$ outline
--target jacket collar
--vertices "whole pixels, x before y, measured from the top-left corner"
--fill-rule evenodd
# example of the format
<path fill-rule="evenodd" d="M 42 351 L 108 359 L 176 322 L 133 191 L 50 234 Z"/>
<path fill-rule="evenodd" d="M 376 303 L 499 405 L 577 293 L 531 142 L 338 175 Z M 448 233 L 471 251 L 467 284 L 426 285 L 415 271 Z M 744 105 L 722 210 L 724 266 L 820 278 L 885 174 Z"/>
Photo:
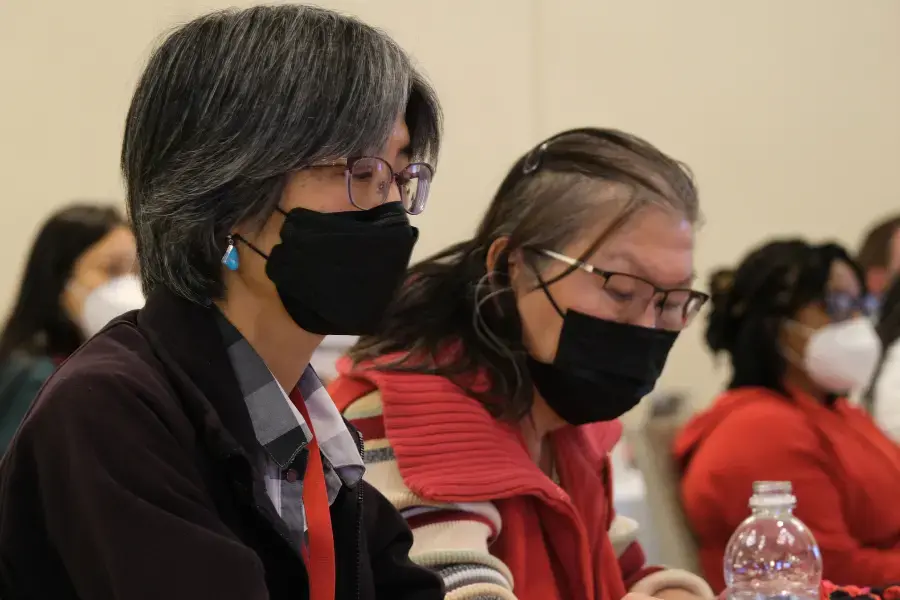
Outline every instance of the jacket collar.
<path fill-rule="evenodd" d="M 552 505 L 559 506 L 561 491 L 529 457 L 517 427 L 495 420 L 480 403 L 444 377 L 378 370 L 365 363 L 354 368 L 347 358 L 338 362 L 338 369 L 342 374 L 329 389 L 340 411 L 371 390 L 378 389 L 381 394 L 384 425 L 405 483 L 415 494 L 442 502 L 468 502 L 505 499 L 521 495 L 536 495 Z M 570 463 L 569 457 L 579 456 L 578 465 L 599 465 L 621 436 L 623 426 L 617 421 L 578 427 L 568 427 L 553 434 L 558 463 Z"/>
<path fill-rule="evenodd" d="M 167 371 L 175 377 L 185 409 L 194 420 L 201 425 L 207 437 L 222 454 L 240 453 L 253 457 L 258 446 L 249 413 L 243 398 L 215 317 L 215 308 L 196 304 L 177 296 L 165 288 L 157 288 L 150 295 L 143 309 L 137 313 L 137 326 L 148 340 Z"/>
<path fill-rule="evenodd" d="M 196 304 L 177 296 L 166 289 L 159 288 L 151 293 L 144 307 L 136 313 L 137 327 L 145 337 L 162 365 L 186 414 L 198 430 L 198 435 L 213 456 L 226 466 L 234 494 L 253 507 L 289 547 L 290 533 L 285 523 L 279 516 L 266 492 L 257 458 L 259 450 L 248 409 L 243 398 L 215 317 L 215 308 Z"/>
<path fill-rule="evenodd" d="M 495 420 L 478 401 L 468 396 L 465 391 L 444 377 L 409 373 L 380 371 L 368 363 L 353 367 L 347 358 L 337 362 L 341 375 L 329 388 L 339 410 L 375 389 L 380 391 L 385 432 L 390 441 L 404 483 L 413 493 L 430 501 L 457 503 L 495 501 L 530 495 L 567 520 L 582 533 L 575 542 L 570 538 L 555 538 L 551 543 L 577 544 L 578 559 L 564 566 L 569 579 L 580 582 L 584 590 L 594 590 L 595 576 L 591 561 L 591 546 L 597 542 L 597 531 L 589 532 L 585 525 L 585 517 L 605 532 L 608 526 L 606 506 L 598 502 L 597 490 L 585 485 L 573 495 L 568 494 L 550 480 L 529 457 L 517 426 Z M 595 477 L 598 469 L 603 468 L 602 476 L 609 486 L 604 457 L 621 437 L 622 427 L 618 420 L 579 427 L 567 427 L 552 434 L 562 481 L 587 481 Z M 576 506 L 593 514 L 578 514 Z M 383 362 L 389 364 L 393 357 L 387 356 Z"/>
<path fill-rule="evenodd" d="M 147 340 L 166 372 L 169 380 L 189 419 L 194 423 L 200 437 L 213 455 L 225 464 L 234 496 L 247 504 L 264 519 L 280 537 L 290 557 L 298 557 L 285 522 L 277 513 L 266 491 L 258 460 L 260 448 L 240 386 L 230 360 L 214 307 L 196 304 L 182 298 L 165 289 L 157 289 L 152 292 L 141 310 L 122 317 L 134 323 Z M 355 429 L 348 427 L 355 443 L 361 447 L 361 442 Z"/>

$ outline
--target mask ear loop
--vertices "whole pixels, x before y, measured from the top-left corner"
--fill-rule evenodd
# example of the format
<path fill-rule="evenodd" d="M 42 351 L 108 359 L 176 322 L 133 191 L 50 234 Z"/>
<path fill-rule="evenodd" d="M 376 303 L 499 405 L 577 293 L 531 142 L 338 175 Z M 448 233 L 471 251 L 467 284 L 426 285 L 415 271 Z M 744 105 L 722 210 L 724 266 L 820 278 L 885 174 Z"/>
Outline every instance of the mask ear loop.
<path fill-rule="evenodd" d="M 481 309 L 484 304 L 494 299 L 504 293 L 511 292 L 512 288 L 505 286 L 492 290 L 482 297 L 481 294 L 482 290 L 491 288 L 490 281 L 494 272 L 484 274 L 475 285 L 473 320 L 473 325 L 476 331 L 485 343 L 492 347 L 497 353 L 509 356 L 512 360 L 513 355 L 502 342 L 502 340 L 493 332 L 481 313 Z"/>
<path fill-rule="evenodd" d="M 263 258 L 267 260 L 269 259 L 269 256 L 262 251 L 252 243 L 245 238 L 239 234 L 233 234 L 229 236 L 229 244 L 232 245 L 236 242 L 240 242 L 246 245 L 253 251 Z"/>
<path fill-rule="evenodd" d="M 529 266 L 529 267 L 533 272 L 538 282 L 538 286 L 542 291 L 561 318 L 565 319 L 565 313 L 559 306 L 553 297 L 549 290 L 549 286 L 544 280 L 539 271 L 532 257 L 528 256 L 525 259 Z"/>
<path fill-rule="evenodd" d="M 515 390 L 523 384 L 523 379 L 515 355 L 492 330 L 481 313 L 481 309 L 484 304 L 496 298 L 502 294 L 512 292 L 512 288 L 508 285 L 494 289 L 480 298 L 482 290 L 490 288 L 493 277 L 498 271 L 492 271 L 482 276 L 475 285 L 473 315 L 473 326 L 478 337 L 487 345 L 499 355 L 505 357 L 513 366 L 516 378 Z"/>
<path fill-rule="evenodd" d="M 268 260 L 269 256 L 248 240 L 238 233 L 233 233 L 228 235 L 227 239 L 228 245 L 225 254 L 223 257 L 223 265 L 228 255 L 228 254 L 234 250 L 235 242 L 240 242 L 244 244 L 257 254 L 266 260 Z M 274 210 L 282 215 L 286 218 L 289 216 L 287 212 L 283 210 L 280 206 L 276 205 Z"/>

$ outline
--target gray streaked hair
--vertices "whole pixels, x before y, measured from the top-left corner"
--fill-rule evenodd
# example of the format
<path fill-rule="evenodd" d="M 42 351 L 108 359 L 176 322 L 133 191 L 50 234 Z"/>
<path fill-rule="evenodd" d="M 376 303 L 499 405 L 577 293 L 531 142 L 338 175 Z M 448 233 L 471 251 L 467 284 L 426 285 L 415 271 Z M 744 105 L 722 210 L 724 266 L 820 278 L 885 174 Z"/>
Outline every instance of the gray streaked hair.
<path fill-rule="evenodd" d="M 415 159 L 435 161 L 440 146 L 441 110 L 434 92 L 403 50 L 384 33 L 355 19 L 321 8 L 302 5 L 281 5 L 217 12 L 193 20 L 172 32 L 152 55 L 137 86 L 127 117 L 120 161 L 127 187 L 128 212 L 136 234 L 144 290 L 147 295 L 160 285 L 193 302 L 204 303 L 222 296 L 221 259 L 229 232 L 239 222 L 263 223 L 277 206 L 288 174 L 310 164 L 371 152 L 385 145 L 399 115 L 405 114 L 411 137 L 411 153 Z"/>
<path fill-rule="evenodd" d="M 698 193 L 688 168 L 641 138 L 613 129 L 585 128 L 558 133 L 522 156 L 511 168 L 494 197 L 473 238 L 457 244 L 411 267 L 406 285 L 398 292 L 376 335 L 361 338 L 348 354 L 357 364 L 392 354 L 396 360 L 379 363 L 378 369 L 434 374 L 451 378 L 496 417 L 516 421 L 529 413 L 535 395 L 525 359 L 528 355 L 514 292 L 510 285 L 509 256 L 533 248 L 564 251 L 567 245 L 589 233 L 591 244 L 578 258 L 586 261 L 607 238 L 648 207 L 659 207 L 694 223 L 700 218 Z M 493 242 L 502 237 L 509 238 L 491 273 L 487 272 L 487 257 Z M 571 268 L 544 283 L 550 284 L 575 270 Z M 535 267 L 542 267 L 543 259 L 535 258 Z"/>

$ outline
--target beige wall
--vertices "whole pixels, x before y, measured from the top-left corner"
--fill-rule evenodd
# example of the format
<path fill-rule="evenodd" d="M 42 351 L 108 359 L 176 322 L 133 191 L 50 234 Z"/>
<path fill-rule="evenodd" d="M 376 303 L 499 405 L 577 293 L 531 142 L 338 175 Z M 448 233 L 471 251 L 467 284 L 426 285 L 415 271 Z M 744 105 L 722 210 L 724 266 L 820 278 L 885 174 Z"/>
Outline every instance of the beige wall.
<path fill-rule="evenodd" d="M 418 59 L 434 81 L 446 108 L 446 143 L 432 204 L 419 222 L 423 232 L 419 257 L 469 234 L 512 159 L 543 136 L 573 125 L 617 126 L 642 135 L 692 165 L 700 182 L 706 223 L 699 237 L 697 265 L 701 280 L 710 267 L 731 261 L 769 233 L 831 236 L 853 245 L 865 223 L 900 205 L 891 170 L 900 163 L 900 4 L 897 0 L 679 0 L 333 0 L 322 4 L 355 13 L 393 33 Z M 18 277 L 18 269 L 35 228 L 48 211 L 77 196 L 116 198 L 122 194 L 117 161 L 123 118 L 134 82 L 150 47 L 164 29 L 199 12 L 229 5 L 228 0 L 0 0 L 0 164 L 2 168 L 3 237 L 6 260 L 0 272 L 0 309 L 5 309 Z M 702 326 L 683 335 L 664 378 L 667 385 L 692 391 L 704 403 L 720 383 L 700 345 Z"/>

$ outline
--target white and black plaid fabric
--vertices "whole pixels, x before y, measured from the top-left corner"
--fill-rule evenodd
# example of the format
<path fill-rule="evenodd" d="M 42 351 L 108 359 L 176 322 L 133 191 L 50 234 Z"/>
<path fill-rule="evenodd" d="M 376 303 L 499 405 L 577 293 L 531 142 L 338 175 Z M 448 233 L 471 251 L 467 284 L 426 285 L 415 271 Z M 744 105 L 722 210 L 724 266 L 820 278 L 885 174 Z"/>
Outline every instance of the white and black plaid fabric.
<path fill-rule="evenodd" d="M 220 327 L 230 360 L 246 403 L 257 439 L 261 447 L 260 458 L 265 475 L 267 492 L 276 510 L 285 522 L 298 543 L 304 543 L 307 525 L 302 501 L 307 445 L 312 436 L 308 424 L 260 357 L 235 327 L 219 313 Z M 345 423 L 313 368 L 308 365 L 297 386 L 304 401 L 317 436 L 323 461 L 329 504 L 333 503 L 342 485 L 355 486 L 363 476 L 365 467 L 355 442 Z"/>

